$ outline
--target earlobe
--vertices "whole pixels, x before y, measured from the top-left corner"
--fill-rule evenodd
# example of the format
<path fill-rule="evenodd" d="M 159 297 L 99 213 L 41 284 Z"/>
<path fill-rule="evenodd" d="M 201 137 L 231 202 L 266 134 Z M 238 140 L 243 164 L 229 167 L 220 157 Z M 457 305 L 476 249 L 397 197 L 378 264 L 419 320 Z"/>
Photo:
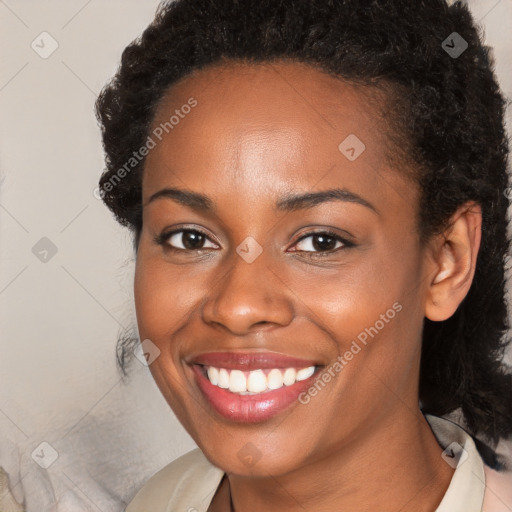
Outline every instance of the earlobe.
<path fill-rule="evenodd" d="M 452 217 L 448 228 L 442 233 L 438 239 L 441 243 L 431 244 L 431 251 L 427 277 L 429 281 L 425 306 L 425 316 L 433 321 L 444 321 L 452 316 L 469 291 L 474 275 L 481 237 L 481 207 L 472 201 L 460 207 Z"/>

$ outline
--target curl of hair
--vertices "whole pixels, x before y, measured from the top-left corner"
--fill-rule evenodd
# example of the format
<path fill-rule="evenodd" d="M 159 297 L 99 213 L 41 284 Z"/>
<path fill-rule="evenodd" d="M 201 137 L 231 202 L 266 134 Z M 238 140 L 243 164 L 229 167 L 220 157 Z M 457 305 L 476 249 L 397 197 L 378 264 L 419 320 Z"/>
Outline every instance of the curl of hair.
<path fill-rule="evenodd" d="M 414 177 L 421 193 L 418 226 L 422 242 L 443 231 L 458 207 L 469 200 L 481 205 L 483 218 L 481 244 L 471 289 L 453 316 L 444 322 L 424 321 L 420 378 L 420 401 L 423 412 L 440 416 L 459 409 L 463 413 L 468 431 L 494 443 L 512 433 L 512 379 L 501 361 L 507 343 L 507 305 L 505 299 L 505 261 L 510 242 L 507 236 L 507 169 L 508 143 L 504 128 L 505 103 L 494 75 L 492 58 L 467 7 L 459 1 L 449 7 L 445 0 L 181 0 L 161 3 L 154 20 L 123 52 L 121 64 L 113 79 L 104 87 L 97 101 L 96 112 L 101 125 L 107 167 L 100 179 L 103 200 L 119 222 L 133 231 L 136 252 L 142 226 L 141 193 L 143 161 L 113 186 L 113 176 L 146 141 L 158 102 L 173 84 L 187 75 L 206 66 L 237 61 L 256 63 L 284 59 L 309 64 L 350 83 L 388 90 L 388 130 L 394 133 L 395 148 L 402 147 L 402 156 L 416 164 Z M 447 55 L 441 43 L 456 31 L 469 45 L 457 59 Z M 126 362 L 121 350 L 118 361 Z"/>

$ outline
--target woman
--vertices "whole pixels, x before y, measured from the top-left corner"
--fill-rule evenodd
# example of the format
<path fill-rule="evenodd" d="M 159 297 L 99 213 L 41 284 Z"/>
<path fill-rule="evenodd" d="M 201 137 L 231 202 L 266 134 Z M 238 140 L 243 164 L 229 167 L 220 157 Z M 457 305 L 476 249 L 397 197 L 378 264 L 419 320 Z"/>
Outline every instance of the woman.
<path fill-rule="evenodd" d="M 97 111 L 102 126 L 107 168 L 100 181 L 100 194 L 119 222 L 133 230 L 136 255 L 135 302 L 142 353 L 162 394 L 199 448 L 179 458 L 150 479 L 128 507 L 127 511 L 398 511 L 488 511 L 496 497 L 505 502 L 505 490 L 488 487 L 502 465 L 491 448 L 512 432 L 512 378 L 500 360 L 507 343 L 504 262 L 509 242 L 506 235 L 507 142 L 503 126 L 504 101 L 497 86 L 489 57 L 466 6 L 443 2 L 307 0 L 180 0 L 162 5 L 153 23 L 124 51 L 120 70 L 98 98 Z M 459 411 L 463 428 L 441 416 Z"/>

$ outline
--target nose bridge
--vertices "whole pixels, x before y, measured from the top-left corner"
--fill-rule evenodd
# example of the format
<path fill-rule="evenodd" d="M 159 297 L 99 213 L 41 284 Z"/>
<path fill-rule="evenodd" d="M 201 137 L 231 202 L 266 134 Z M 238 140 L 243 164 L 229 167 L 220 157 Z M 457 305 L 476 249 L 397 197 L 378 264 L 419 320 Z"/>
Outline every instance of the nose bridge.
<path fill-rule="evenodd" d="M 271 323 L 285 325 L 291 321 L 292 313 L 292 308 L 283 289 L 285 285 L 279 280 L 271 269 L 271 258 L 270 253 L 250 239 L 245 239 L 233 252 L 229 263 L 230 267 L 223 273 L 223 277 L 212 289 L 211 294 L 203 309 L 203 317 L 205 322 L 222 324 L 231 331 L 242 334 L 251 328 L 254 324 Z"/>

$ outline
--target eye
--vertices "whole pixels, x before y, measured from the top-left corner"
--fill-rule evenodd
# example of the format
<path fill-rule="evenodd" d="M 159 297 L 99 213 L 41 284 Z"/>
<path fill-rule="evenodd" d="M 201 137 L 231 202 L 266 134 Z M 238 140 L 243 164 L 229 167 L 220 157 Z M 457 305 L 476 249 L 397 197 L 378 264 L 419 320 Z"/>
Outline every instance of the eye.
<path fill-rule="evenodd" d="M 347 240 L 332 232 L 326 231 L 310 233 L 301 238 L 295 245 L 299 251 L 308 252 L 330 253 L 342 247 L 346 247 L 347 248 L 356 246 L 355 244 Z"/>
<path fill-rule="evenodd" d="M 192 229 L 182 229 L 169 232 L 165 232 L 155 238 L 156 243 L 172 250 L 180 251 L 195 251 L 213 247 L 213 248 L 218 247 L 214 244 L 208 247 L 203 245 L 207 242 L 210 241 L 206 234 L 198 230 Z"/>
<path fill-rule="evenodd" d="M 164 232 L 154 238 L 156 243 L 163 246 L 167 249 L 175 251 L 198 251 L 210 248 L 217 248 L 218 246 L 212 242 L 206 234 L 199 230 L 195 229 L 180 229 L 166 232 Z M 330 231 L 322 231 L 307 234 L 300 238 L 295 245 L 297 249 L 293 252 L 331 253 L 343 247 L 347 248 L 354 247 L 354 243 Z M 209 246 L 205 245 L 209 242 Z"/>

